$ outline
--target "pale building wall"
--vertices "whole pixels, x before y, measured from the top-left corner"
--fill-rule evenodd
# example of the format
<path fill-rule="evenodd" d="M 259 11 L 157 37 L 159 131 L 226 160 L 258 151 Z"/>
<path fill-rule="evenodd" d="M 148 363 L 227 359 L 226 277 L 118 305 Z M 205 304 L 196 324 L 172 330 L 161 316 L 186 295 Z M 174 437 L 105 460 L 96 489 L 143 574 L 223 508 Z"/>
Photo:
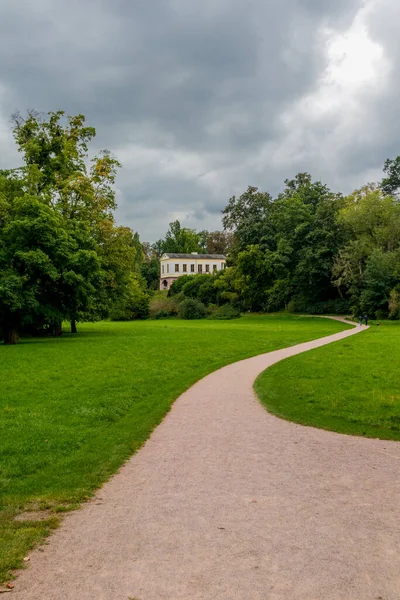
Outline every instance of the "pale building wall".
<path fill-rule="evenodd" d="M 200 273 L 205 274 L 209 274 L 220 271 L 226 267 L 226 261 L 223 259 L 212 259 L 194 257 L 189 259 L 183 258 L 160 258 L 160 289 L 169 289 L 175 279 L 183 275 L 192 275 Z M 175 265 L 179 265 L 179 271 L 175 271 Z M 186 265 L 186 271 L 182 270 L 184 265 Z M 164 286 L 164 281 L 167 281 L 167 287 Z M 195 270 L 192 272 L 192 264 Z M 206 270 L 208 264 L 209 271 Z M 201 270 L 198 269 L 200 265 Z"/>

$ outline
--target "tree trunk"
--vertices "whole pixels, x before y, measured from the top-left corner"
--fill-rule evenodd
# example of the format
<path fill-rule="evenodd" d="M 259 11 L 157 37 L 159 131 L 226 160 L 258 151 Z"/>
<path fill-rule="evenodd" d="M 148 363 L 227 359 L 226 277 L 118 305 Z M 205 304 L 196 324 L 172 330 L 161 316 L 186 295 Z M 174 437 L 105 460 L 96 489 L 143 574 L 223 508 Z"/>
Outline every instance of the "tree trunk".
<path fill-rule="evenodd" d="M 18 334 L 16 330 L 12 328 L 8 329 L 6 328 L 4 331 L 4 344 L 10 345 L 17 344 L 19 339 Z"/>
<path fill-rule="evenodd" d="M 73 318 L 71 321 L 71 332 L 72 334 L 76 334 L 77 332 L 77 327 L 76 322 Z"/>
<path fill-rule="evenodd" d="M 52 325 L 51 331 L 51 335 L 54 337 L 60 337 L 62 334 L 62 323 L 60 322 Z"/>

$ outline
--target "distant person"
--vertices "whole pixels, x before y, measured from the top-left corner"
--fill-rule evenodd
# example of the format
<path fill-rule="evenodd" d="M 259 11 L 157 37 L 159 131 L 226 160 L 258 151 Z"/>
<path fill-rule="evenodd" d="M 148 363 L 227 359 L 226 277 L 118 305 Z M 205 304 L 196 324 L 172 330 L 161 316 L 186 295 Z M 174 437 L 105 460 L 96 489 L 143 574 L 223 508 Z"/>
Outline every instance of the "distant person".
<path fill-rule="evenodd" d="M 368 323 L 369 318 L 367 314 L 365 314 L 364 317 L 365 324 L 367 327 Z"/>
<path fill-rule="evenodd" d="M 360 313 L 359 318 L 359 325 L 362 326 L 363 324 L 363 317 Z"/>

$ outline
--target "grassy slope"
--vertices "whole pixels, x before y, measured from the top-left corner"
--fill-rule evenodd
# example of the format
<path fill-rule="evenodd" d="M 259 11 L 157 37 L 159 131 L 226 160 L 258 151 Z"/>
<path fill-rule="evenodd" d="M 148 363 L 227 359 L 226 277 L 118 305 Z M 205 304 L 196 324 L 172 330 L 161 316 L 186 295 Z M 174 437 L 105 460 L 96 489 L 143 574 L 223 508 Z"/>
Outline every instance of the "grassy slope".
<path fill-rule="evenodd" d="M 262 402 L 271 413 L 294 422 L 349 434 L 400 441 L 400 323 L 386 321 L 377 326 L 373 324 L 369 330 L 340 342 L 288 359 L 268 369 L 256 380 L 255 389 Z"/>
<path fill-rule="evenodd" d="M 77 336 L 66 335 L 59 339 L 28 339 L 13 347 L 0 347 L 0 581 L 8 576 L 9 571 L 17 567 L 25 553 L 56 524 L 55 520 L 18 523 L 13 520 L 15 513 L 27 508 L 50 508 L 56 510 L 82 501 L 114 472 L 148 437 L 153 428 L 161 421 L 175 399 L 199 378 L 228 363 L 261 353 L 323 336 L 345 328 L 341 324 L 326 320 L 284 316 L 249 316 L 239 320 L 222 322 L 212 321 L 157 321 L 122 323 L 83 324 Z"/>

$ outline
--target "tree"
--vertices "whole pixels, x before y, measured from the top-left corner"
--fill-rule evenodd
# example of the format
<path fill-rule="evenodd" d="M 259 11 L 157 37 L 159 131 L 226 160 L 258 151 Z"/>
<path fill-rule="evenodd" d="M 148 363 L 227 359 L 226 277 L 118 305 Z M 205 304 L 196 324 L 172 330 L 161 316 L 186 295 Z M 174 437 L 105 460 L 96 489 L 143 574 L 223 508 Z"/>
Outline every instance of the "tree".
<path fill-rule="evenodd" d="M 212 232 L 207 232 L 205 252 L 209 254 L 218 254 L 229 255 L 233 248 L 235 241 L 234 234 L 229 231 L 216 231 Z"/>
<path fill-rule="evenodd" d="M 381 184 L 381 188 L 385 194 L 389 195 L 398 195 L 400 188 L 400 156 L 399 156 L 392 160 L 388 159 L 385 161 L 383 171 L 387 176 L 382 180 Z"/>
<path fill-rule="evenodd" d="M 374 249 L 367 261 L 366 264 L 363 282 L 363 289 L 360 295 L 360 307 L 363 312 L 373 314 L 378 311 L 383 316 L 387 317 L 389 313 L 391 298 L 393 301 L 393 291 L 400 282 L 400 251 L 385 252 L 380 249 Z"/>
<path fill-rule="evenodd" d="M 191 253 L 195 252 L 202 253 L 204 244 L 203 235 L 204 232 L 198 233 L 192 229 L 181 227 L 180 221 L 176 220 L 170 224 L 164 240 L 158 240 L 153 247 L 158 257 L 165 253 Z"/>
<path fill-rule="evenodd" d="M 141 288 L 145 288 L 145 284 L 141 276 L 141 269 L 144 256 L 138 236 L 129 227 L 116 227 L 113 222 L 105 219 L 98 226 L 98 250 L 103 273 L 103 281 L 102 286 L 99 290 L 99 297 L 96 314 L 96 318 L 102 318 L 112 311 L 112 307 L 116 304 L 121 308 L 124 297 L 128 303 L 131 296 L 132 282 L 138 283 Z"/>
<path fill-rule="evenodd" d="M 114 185 L 119 163 L 107 150 L 89 160 L 88 145 L 95 135 L 95 128 L 86 126 L 84 115 L 66 116 L 63 111 L 51 112 L 44 116 L 30 110 L 24 119 L 19 113 L 13 116 L 14 138 L 23 157 L 23 166 L 15 170 L 2 171 L 0 177 L 0 269 L 3 274 L 0 303 L 4 331 L 6 318 L 15 332 L 29 323 L 34 328 L 47 328 L 55 334 L 60 334 L 62 320 L 71 320 L 71 331 L 76 332 L 76 322 L 80 320 L 95 320 L 108 315 L 114 302 L 127 298 L 132 287 L 132 278 L 136 274 L 140 287 L 145 287 L 145 282 L 140 276 L 143 254 L 139 237 L 128 228 L 116 227 L 113 214 L 116 207 Z M 16 339 L 16 335 L 6 332 L 6 336 Z"/>
<path fill-rule="evenodd" d="M 232 255 L 236 267 L 235 276 L 247 308 L 253 310 L 276 310 L 286 306 L 291 299 L 296 298 L 298 304 L 309 308 L 315 304 L 339 296 L 331 281 L 332 266 L 342 240 L 342 229 L 335 219 L 342 202 L 341 195 L 333 194 L 322 182 L 314 182 L 308 173 L 300 173 L 292 180 L 286 180 L 283 192 L 273 202 L 270 195 L 251 187 L 238 199 L 232 197 L 224 211 L 223 225 L 234 233 L 236 243 Z"/>
<path fill-rule="evenodd" d="M 81 242 L 70 230 L 66 230 L 61 216 L 35 196 L 25 195 L 14 200 L 0 233 L 0 321 L 5 343 L 16 343 L 19 330 L 25 326 L 50 327 L 53 331 L 69 312 L 72 300 L 79 293 L 80 305 L 90 304 L 96 291 L 94 284 L 101 276 L 100 262 L 96 253 L 92 250 L 83 248 Z"/>
<path fill-rule="evenodd" d="M 143 262 L 141 268 L 141 274 L 144 279 L 149 290 L 155 290 L 159 289 L 160 268 L 160 264 L 159 257 L 157 252 L 152 245 L 148 242 L 143 242 L 142 245 L 143 258 Z"/>
<path fill-rule="evenodd" d="M 343 207 L 338 214 L 338 221 L 342 224 L 345 234 L 344 242 L 339 251 L 333 267 L 333 277 L 334 283 L 343 293 L 348 294 L 355 310 L 364 309 L 373 312 L 389 305 L 390 287 L 394 287 L 396 282 L 396 273 L 393 269 L 397 263 L 395 258 L 400 247 L 400 203 L 396 198 L 386 195 L 378 186 L 370 184 L 354 192 L 345 199 Z"/>
<path fill-rule="evenodd" d="M 222 212 L 224 216 L 222 220 L 224 231 L 233 232 L 237 241 L 236 248 L 237 253 L 243 250 L 248 246 L 263 244 L 265 236 L 271 235 L 270 218 L 271 212 L 273 208 L 273 203 L 271 195 L 267 192 L 262 192 L 256 187 L 249 186 L 246 191 L 238 198 L 235 196 L 231 197 L 228 204 Z"/>

